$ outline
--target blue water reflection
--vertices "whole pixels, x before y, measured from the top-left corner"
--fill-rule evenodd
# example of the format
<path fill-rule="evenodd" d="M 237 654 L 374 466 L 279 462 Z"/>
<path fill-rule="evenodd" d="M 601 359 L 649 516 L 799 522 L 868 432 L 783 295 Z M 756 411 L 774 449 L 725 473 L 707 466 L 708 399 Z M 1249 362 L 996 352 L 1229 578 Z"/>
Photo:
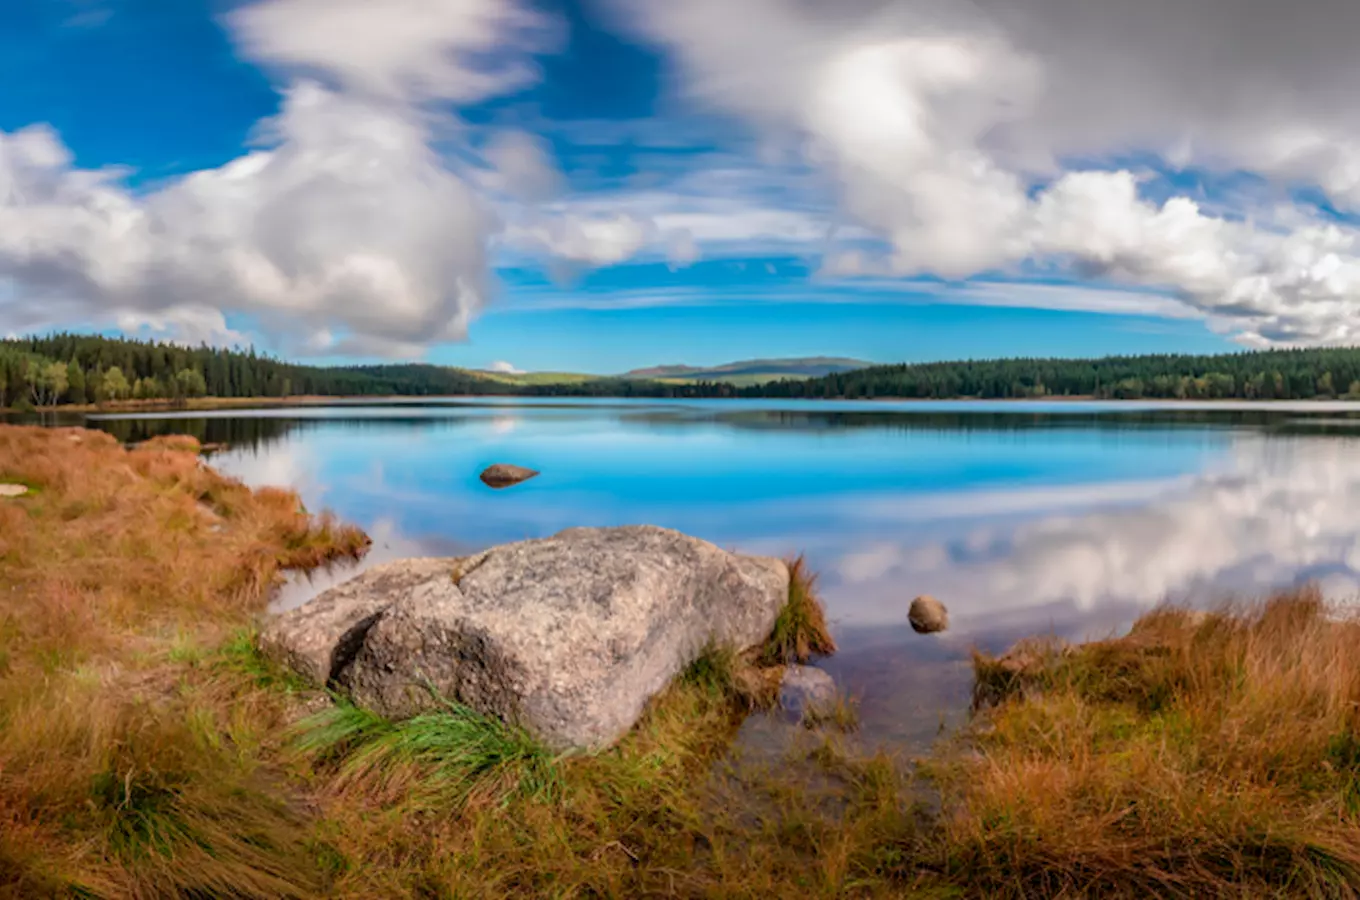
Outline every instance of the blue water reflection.
<path fill-rule="evenodd" d="M 1050 630 L 1072 639 L 1121 627 L 1141 610 L 1167 597 L 1208 603 L 1228 592 L 1255 594 L 1304 579 L 1318 579 L 1333 597 L 1350 597 L 1360 582 L 1360 419 L 1353 404 L 1306 404 L 1293 407 L 1042 404 L 503 402 L 479 401 L 110 418 L 92 422 L 130 439 L 150 432 L 184 430 L 234 445 L 213 464 L 253 484 L 284 484 L 299 490 L 310 509 L 328 508 L 371 531 L 378 543 L 370 561 L 427 553 L 459 553 L 578 525 L 659 523 L 750 553 L 805 554 L 817 572 L 844 652 L 826 666 L 864 697 L 866 719 L 882 734 L 912 737 L 958 709 L 967 685 L 966 655 L 972 645 L 998 647 L 1023 634 Z M 908 602 L 926 591 L 948 604 L 954 626 L 943 637 L 915 637 L 905 623 Z M 493 492 L 479 482 L 478 472 L 493 461 L 539 468 L 541 476 L 507 491 Z"/>

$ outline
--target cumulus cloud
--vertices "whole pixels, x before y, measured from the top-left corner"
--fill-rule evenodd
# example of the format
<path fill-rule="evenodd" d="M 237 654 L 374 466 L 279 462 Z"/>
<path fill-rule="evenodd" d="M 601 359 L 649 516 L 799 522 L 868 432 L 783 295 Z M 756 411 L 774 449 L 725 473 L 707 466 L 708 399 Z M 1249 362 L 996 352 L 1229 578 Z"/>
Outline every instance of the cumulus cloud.
<path fill-rule="evenodd" d="M 201 336 L 205 308 L 250 314 L 303 342 L 323 331 L 340 335 L 327 350 L 402 354 L 431 340 L 459 338 L 485 297 L 485 214 L 465 183 L 444 167 L 430 148 L 427 125 L 410 110 L 376 105 L 304 82 L 288 90 L 280 113 L 261 130 L 265 146 L 216 169 L 197 172 L 149 195 L 135 196 L 110 173 L 75 169 L 68 151 L 49 128 L 29 128 L 0 139 L 0 270 L 16 283 L 18 300 L 44 314 L 37 297 L 57 298 L 56 310 L 69 320 L 78 310 L 98 319 L 189 325 Z"/>
<path fill-rule="evenodd" d="M 523 374 L 523 370 L 517 368 L 511 363 L 507 361 L 494 361 L 489 367 L 489 371 L 506 374 Z"/>
<path fill-rule="evenodd" d="M 225 21 L 243 53 L 249 58 L 292 75 L 300 73 L 326 79 L 350 93 L 399 101 L 439 99 L 465 103 L 503 94 L 534 81 L 539 75 L 530 55 L 554 45 L 559 37 L 557 23 L 520 0 L 351 0 L 262 0 L 238 8 L 227 15 Z"/>
<path fill-rule="evenodd" d="M 492 141 L 483 164 L 459 165 L 435 149 L 436 141 L 467 140 L 468 130 L 434 101 L 475 102 L 522 86 L 537 76 L 531 54 L 551 46 L 558 29 L 526 0 L 398 0 L 382 4 L 353 0 L 261 0 L 235 8 L 223 21 L 244 56 L 281 76 L 281 110 L 256 128 L 254 149 L 218 168 L 195 172 L 149 192 L 133 191 L 118 170 L 81 170 L 54 130 L 42 124 L 0 134 L 0 278 L 9 288 L 0 299 L 6 321 L 23 330 L 79 322 L 110 324 L 183 339 L 231 342 L 242 338 L 227 316 L 267 330 L 285 352 L 417 356 L 431 343 L 460 339 L 489 296 L 488 245 L 499 225 L 485 179 L 488 172 L 523 202 L 541 201 L 556 190 L 556 172 L 532 138 L 510 135 Z M 624 260 L 640 246 L 639 225 L 626 218 L 560 222 L 544 213 L 538 249 L 588 265 Z"/>
<path fill-rule="evenodd" d="M 835 4 L 751 0 L 737 17 L 719 0 L 687 2 L 616 2 L 622 20 L 671 51 L 692 99 L 747 120 L 765 135 L 800 140 L 807 158 L 837 185 L 843 211 L 888 243 L 885 256 L 838 254 L 829 259 L 829 272 L 915 274 L 960 278 L 1037 263 L 1164 289 L 1248 343 L 1353 343 L 1360 300 L 1356 230 L 1298 209 L 1289 227 L 1209 214 L 1187 196 L 1151 202 L 1119 160 L 1141 155 L 1221 171 L 1245 169 L 1285 184 L 1319 187 L 1341 206 L 1360 206 L 1360 132 L 1343 89 L 1360 71 L 1347 42 L 1360 27 L 1360 9 L 1326 0 L 1306 0 L 1283 15 L 1277 6 L 1254 0 L 1157 0 L 1149 5 L 1100 0 L 1032 0 L 986 5 L 915 0 L 892 4 L 855 0 Z"/>

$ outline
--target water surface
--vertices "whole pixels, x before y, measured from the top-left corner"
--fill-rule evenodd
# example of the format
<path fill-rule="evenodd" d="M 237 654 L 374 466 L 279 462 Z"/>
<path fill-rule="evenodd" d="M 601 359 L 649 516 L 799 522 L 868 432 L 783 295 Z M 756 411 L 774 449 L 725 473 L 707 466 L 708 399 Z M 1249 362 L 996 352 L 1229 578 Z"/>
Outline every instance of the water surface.
<path fill-rule="evenodd" d="M 89 422 L 128 441 L 178 431 L 230 445 L 212 464 L 254 485 L 281 484 L 298 489 L 309 509 L 330 509 L 365 528 L 376 540 L 369 564 L 404 555 L 459 554 L 576 525 L 655 524 L 679 529 L 735 550 L 781 555 L 804 553 L 817 573 L 842 652 L 822 665 L 859 699 L 869 737 L 918 744 L 961 715 L 969 689 L 969 648 L 999 649 L 1022 635 L 1043 632 L 1074 639 L 1113 632 L 1162 599 L 1204 604 L 1312 580 L 1337 599 L 1351 598 L 1360 582 L 1360 405 L 1341 403 L 1276 404 L 918 403 L 783 401 L 478 400 L 90 417 Z M 918 637 L 906 623 L 908 602 L 919 593 L 933 593 L 950 608 L 952 627 L 944 636 Z M 527 465 L 542 475 L 499 493 L 480 484 L 478 472 L 493 461 Z M 282 605 L 300 603 L 335 577 L 322 575 L 282 595 Z"/>

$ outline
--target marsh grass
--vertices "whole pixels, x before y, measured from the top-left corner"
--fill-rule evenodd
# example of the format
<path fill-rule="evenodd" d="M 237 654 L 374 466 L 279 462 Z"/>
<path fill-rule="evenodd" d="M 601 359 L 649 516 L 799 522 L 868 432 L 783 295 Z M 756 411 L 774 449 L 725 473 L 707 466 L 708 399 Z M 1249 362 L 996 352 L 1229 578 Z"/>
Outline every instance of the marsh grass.
<path fill-rule="evenodd" d="M 1359 623 L 1333 615 L 1314 590 L 1302 590 L 1255 606 L 1228 607 L 1206 616 L 1168 609 L 1143 617 L 1127 637 L 1068 648 L 1031 645 L 1021 664 L 980 657 L 975 667 L 994 707 L 978 740 L 981 757 L 954 770 L 960 812 L 946 824 L 952 863 L 963 877 L 998 896 L 1360 896 L 1360 730 Z"/>
<path fill-rule="evenodd" d="M 322 878 L 303 837 L 307 830 L 280 773 L 261 763 L 270 730 L 287 716 L 287 694 L 258 684 L 217 649 L 248 626 L 282 569 L 326 558 L 361 555 L 368 543 L 360 531 L 299 512 L 298 498 L 283 491 L 255 492 L 202 466 L 193 439 L 155 439 L 130 452 L 99 431 L 0 426 L 0 478 L 35 486 L 30 495 L 0 505 L 0 651 L 0 895 L 132 897 L 188 896 L 311 897 L 322 889 Z"/>
<path fill-rule="evenodd" d="M 784 665 L 835 650 L 807 567 L 795 560 L 789 600 L 766 646 L 746 655 L 712 647 L 650 703 L 634 730 L 603 752 L 556 757 L 515 729 L 457 706 L 395 724 L 332 700 L 259 656 L 252 627 L 281 569 L 363 552 L 363 535 L 304 509 L 288 491 L 252 491 L 203 467 L 193 442 L 167 439 L 129 451 L 94 431 L 0 428 L 0 479 L 33 485 L 33 493 L 0 504 L 0 897 L 202 898 L 571 897 L 1360 897 L 1360 623 L 1338 617 L 1308 590 L 1203 617 L 1163 609 L 1142 618 L 1128 636 L 1076 647 L 1035 640 L 1002 660 L 977 656 L 977 725 L 917 765 L 852 749 L 850 702 L 772 762 L 746 761 L 731 748 L 746 716 L 773 703 Z"/>
<path fill-rule="evenodd" d="M 811 730 L 829 730 L 843 734 L 859 731 L 860 723 L 858 704 L 857 700 L 839 691 L 828 703 L 812 704 L 801 714 L 800 721 L 804 728 Z"/>
<path fill-rule="evenodd" d="M 835 653 L 836 647 L 825 618 L 825 611 L 816 592 L 816 575 L 810 571 L 802 555 L 789 561 L 790 580 L 788 601 L 776 620 L 772 633 L 765 646 L 760 658 L 761 664 L 768 666 L 795 663 L 806 663 L 814 656 L 828 656 Z"/>

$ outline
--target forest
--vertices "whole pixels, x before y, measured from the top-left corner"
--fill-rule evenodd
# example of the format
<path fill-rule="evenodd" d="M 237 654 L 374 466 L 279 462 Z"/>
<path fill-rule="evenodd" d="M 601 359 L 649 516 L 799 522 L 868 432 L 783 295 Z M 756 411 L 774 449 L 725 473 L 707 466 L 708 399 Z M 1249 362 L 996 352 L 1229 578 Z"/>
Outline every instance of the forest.
<path fill-rule="evenodd" d="M 877 366 L 808 380 L 774 382 L 742 394 L 746 396 L 805 398 L 987 398 L 1092 397 L 1102 399 L 1257 399 L 1261 400 L 1360 397 L 1360 349 L 1332 348 L 1261 351 L 1214 355 L 1152 355 L 1090 359 L 1005 359 Z"/>
<path fill-rule="evenodd" d="M 246 398 L 480 395 L 741 398 L 907 399 L 1089 397 L 1104 399 L 1300 399 L 1360 396 L 1360 349 L 1341 348 L 1262 351 L 1215 355 L 1154 355 L 1092 359 L 1003 359 L 876 366 L 812 379 L 788 379 L 742 388 L 724 383 L 667 383 L 606 377 L 578 383 L 517 385 L 496 382 L 460 369 L 418 363 L 321 367 L 290 363 L 254 351 L 70 334 L 47 336 L 0 340 L 0 407 L 26 408 L 140 399 L 184 402 L 201 397 Z"/>

